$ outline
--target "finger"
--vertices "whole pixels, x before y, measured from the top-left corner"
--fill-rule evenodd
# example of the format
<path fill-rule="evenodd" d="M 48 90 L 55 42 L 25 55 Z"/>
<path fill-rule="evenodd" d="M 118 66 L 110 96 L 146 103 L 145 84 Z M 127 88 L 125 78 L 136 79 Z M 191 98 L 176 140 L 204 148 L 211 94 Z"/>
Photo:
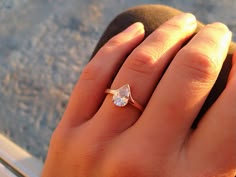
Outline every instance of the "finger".
<path fill-rule="evenodd" d="M 142 24 L 138 22 L 130 26 L 126 30 L 115 36 L 106 43 L 98 52 L 95 56 L 90 62 L 84 69 L 80 76 L 80 78 L 73 91 L 67 108 L 63 117 L 64 120 L 68 122 L 72 126 L 78 126 L 83 122 L 91 118 L 96 112 L 99 108 L 104 99 L 104 91 L 109 85 L 127 56 L 142 40 L 144 36 L 144 28 Z"/>
<path fill-rule="evenodd" d="M 165 135 L 165 139 L 168 139 L 168 143 L 177 143 L 181 146 L 185 138 L 189 133 L 191 125 L 198 113 L 211 89 L 215 82 L 227 53 L 231 37 L 231 33 L 225 25 L 218 23 L 208 25 L 201 30 L 184 48 L 182 48 L 170 65 L 156 89 L 141 119 L 137 123 L 137 130 L 142 129 L 147 133 L 144 137 L 151 135 L 160 136 L 161 139 L 164 133 Z"/>
<path fill-rule="evenodd" d="M 113 83 L 111 87 L 113 89 L 117 89 L 125 84 L 129 84 L 131 88 L 132 96 L 137 102 L 143 106 L 145 106 L 154 90 L 165 69 L 171 60 L 186 40 L 190 38 L 193 34 L 196 28 L 196 18 L 191 14 L 183 14 L 173 18 L 165 23 L 156 30 L 142 43 L 133 51 L 124 64 L 120 70 Z M 128 105 L 124 108 L 120 108 L 116 106 L 112 103 L 112 95 L 108 95 L 104 102 L 104 103 L 99 112 L 99 119 L 96 125 L 104 126 L 113 131 L 120 132 L 128 128 L 137 120 L 141 113 L 138 109 L 132 106 Z M 102 116 L 102 121 L 100 118 Z"/>
<path fill-rule="evenodd" d="M 220 170 L 225 173 L 225 172 L 235 170 L 236 172 L 236 93 L 236 55 L 234 55 L 233 66 L 230 75 L 229 80 L 225 89 L 213 106 L 208 111 L 202 119 L 197 129 L 193 133 L 190 137 L 186 145 L 189 150 L 190 154 L 189 153 L 190 158 L 197 162 L 203 162 L 202 167 L 211 165 L 212 168 Z M 195 152 L 200 152 L 197 154 L 193 153 Z"/>

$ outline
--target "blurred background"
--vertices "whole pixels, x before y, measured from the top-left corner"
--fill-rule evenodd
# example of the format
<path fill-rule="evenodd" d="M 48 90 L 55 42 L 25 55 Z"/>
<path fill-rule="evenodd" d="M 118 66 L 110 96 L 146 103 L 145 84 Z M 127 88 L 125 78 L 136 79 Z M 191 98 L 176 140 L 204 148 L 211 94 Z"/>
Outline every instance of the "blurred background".
<path fill-rule="evenodd" d="M 83 68 L 88 61 L 95 45 L 106 26 L 116 15 L 126 9 L 135 5 L 151 3 L 154 4 L 166 4 L 188 12 L 195 14 L 197 18 L 205 23 L 220 21 L 228 25 L 235 35 L 236 31 L 236 0 L 196 0 L 192 1 L 186 0 L 99 0 L 0 0 L 0 133 L 5 135 L 38 158 L 42 160 L 45 158 L 50 137 L 62 115 L 73 87 L 80 75 Z"/>

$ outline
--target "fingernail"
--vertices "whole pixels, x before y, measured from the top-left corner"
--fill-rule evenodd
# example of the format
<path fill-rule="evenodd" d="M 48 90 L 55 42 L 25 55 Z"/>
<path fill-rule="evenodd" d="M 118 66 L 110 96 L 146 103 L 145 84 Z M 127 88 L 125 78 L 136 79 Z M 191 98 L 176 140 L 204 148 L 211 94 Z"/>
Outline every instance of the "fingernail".
<path fill-rule="evenodd" d="M 127 33 L 136 34 L 144 31 L 144 25 L 140 22 L 136 22 L 130 26 L 123 31 L 125 33 Z"/>
<path fill-rule="evenodd" d="M 189 13 L 184 13 L 180 15 L 179 18 L 186 22 L 187 25 L 195 25 L 197 21 L 195 16 L 193 14 Z"/>
<path fill-rule="evenodd" d="M 215 22 L 206 26 L 214 26 L 214 28 L 216 28 L 220 30 L 220 31 L 224 31 L 226 36 L 226 39 L 227 37 L 230 41 L 232 37 L 232 33 L 228 26 L 220 22 Z"/>
<path fill-rule="evenodd" d="M 228 33 L 228 37 L 231 42 L 233 34 L 232 31 L 229 30 Z"/>
<path fill-rule="evenodd" d="M 215 22 L 206 26 L 214 26 L 215 27 L 226 31 L 230 31 L 228 27 L 228 26 L 223 23 L 219 22 Z"/>

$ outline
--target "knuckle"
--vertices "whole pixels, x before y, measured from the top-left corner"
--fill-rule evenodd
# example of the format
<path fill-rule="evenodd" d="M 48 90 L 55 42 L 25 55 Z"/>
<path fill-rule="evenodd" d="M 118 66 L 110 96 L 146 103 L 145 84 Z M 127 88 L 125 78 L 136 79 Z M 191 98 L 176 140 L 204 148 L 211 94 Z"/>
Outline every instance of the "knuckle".
<path fill-rule="evenodd" d="M 200 80 L 204 82 L 209 82 L 209 80 L 215 80 L 218 74 L 218 70 L 216 64 L 216 63 L 212 57 L 205 54 L 199 51 L 191 49 L 189 50 L 184 49 L 186 50 L 182 50 L 182 57 L 186 59 L 183 63 L 183 66 L 188 69 L 190 73 L 195 79 Z"/>
<path fill-rule="evenodd" d="M 184 28 L 183 25 L 176 23 L 178 22 L 173 22 L 169 21 L 171 22 L 166 22 L 164 25 L 157 29 L 156 33 L 154 34 L 156 35 L 152 35 L 153 40 L 155 40 L 155 42 L 160 42 L 160 44 L 161 42 L 160 47 L 162 43 L 163 45 L 163 42 L 168 43 L 169 43 L 170 40 L 175 38 L 180 35 L 181 35 L 182 32 Z M 179 35 L 176 35 L 177 34 Z"/>
<path fill-rule="evenodd" d="M 218 48 L 219 44 L 217 43 L 219 43 L 216 38 L 217 37 L 212 37 L 208 35 L 210 34 L 206 34 L 202 39 L 204 40 L 204 46 L 205 48 L 214 49 L 214 50 Z"/>
<path fill-rule="evenodd" d="M 173 35 L 173 31 L 167 30 L 163 28 L 160 28 L 156 31 L 158 32 L 154 35 L 152 35 L 152 40 L 155 41 L 155 42 L 158 46 L 160 49 L 158 50 L 162 49 L 162 47 L 163 43 L 167 43 L 165 44 L 171 43 L 169 42 L 171 39 L 172 34 L 171 36 L 172 33 Z M 167 44 L 166 46 L 168 46 Z"/>
<path fill-rule="evenodd" d="M 125 41 L 125 38 L 120 34 L 112 38 L 108 41 L 107 46 L 111 48 L 118 47 Z"/>
<path fill-rule="evenodd" d="M 115 49 L 120 47 L 126 40 L 125 40 L 126 38 L 124 37 L 120 34 L 112 38 L 100 49 L 99 54 L 102 56 L 106 56 L 108 54 L 112 53 Z"/>
<path fill-rule="evenodd" d="M 132 55 L 130 56 L 130 60 L 127 60 L 127 63 L 125 65 L 127 68 L 134 71 L 145 75 L 148 74 L 152 73 L 155 68 L 154 67 L 154 62 L 156 61 L 156 57 L 154 53 L 154 51 L 146 50 L 142 49 L 140 50 L 141 49 L 134 51 Z"/>
<path fill-rule="evenodd" d="M 172 22 L 174 21 L 169 21 L 167 22 L 166 22 L 164 26 L 166 31 L 167 28 L 167 30 L 172 31 L 178 31 L 184 27 L 181 26 L 184 26 L 179 23 L 177 23 L 177 21 Z"/>

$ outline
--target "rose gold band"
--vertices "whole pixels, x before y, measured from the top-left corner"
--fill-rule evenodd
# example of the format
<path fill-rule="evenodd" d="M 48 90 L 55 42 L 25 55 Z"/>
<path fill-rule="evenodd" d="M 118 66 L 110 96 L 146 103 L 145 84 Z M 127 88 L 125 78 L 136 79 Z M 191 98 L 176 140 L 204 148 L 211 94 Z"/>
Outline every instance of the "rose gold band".
<path fill-rule="evenodd" d="M 136 102 L 130 95 L 129 104 L 130 104 L 141 111 L 142 113 L 144 110 L 143 106 L 142 106 L 137 102 Z"/>
<path fill-rule="evenodd" d="M 116 92 L 116 90 L 108 89 L 106 89 L 105 93 L 112 94 L 113 96 Z"/>

